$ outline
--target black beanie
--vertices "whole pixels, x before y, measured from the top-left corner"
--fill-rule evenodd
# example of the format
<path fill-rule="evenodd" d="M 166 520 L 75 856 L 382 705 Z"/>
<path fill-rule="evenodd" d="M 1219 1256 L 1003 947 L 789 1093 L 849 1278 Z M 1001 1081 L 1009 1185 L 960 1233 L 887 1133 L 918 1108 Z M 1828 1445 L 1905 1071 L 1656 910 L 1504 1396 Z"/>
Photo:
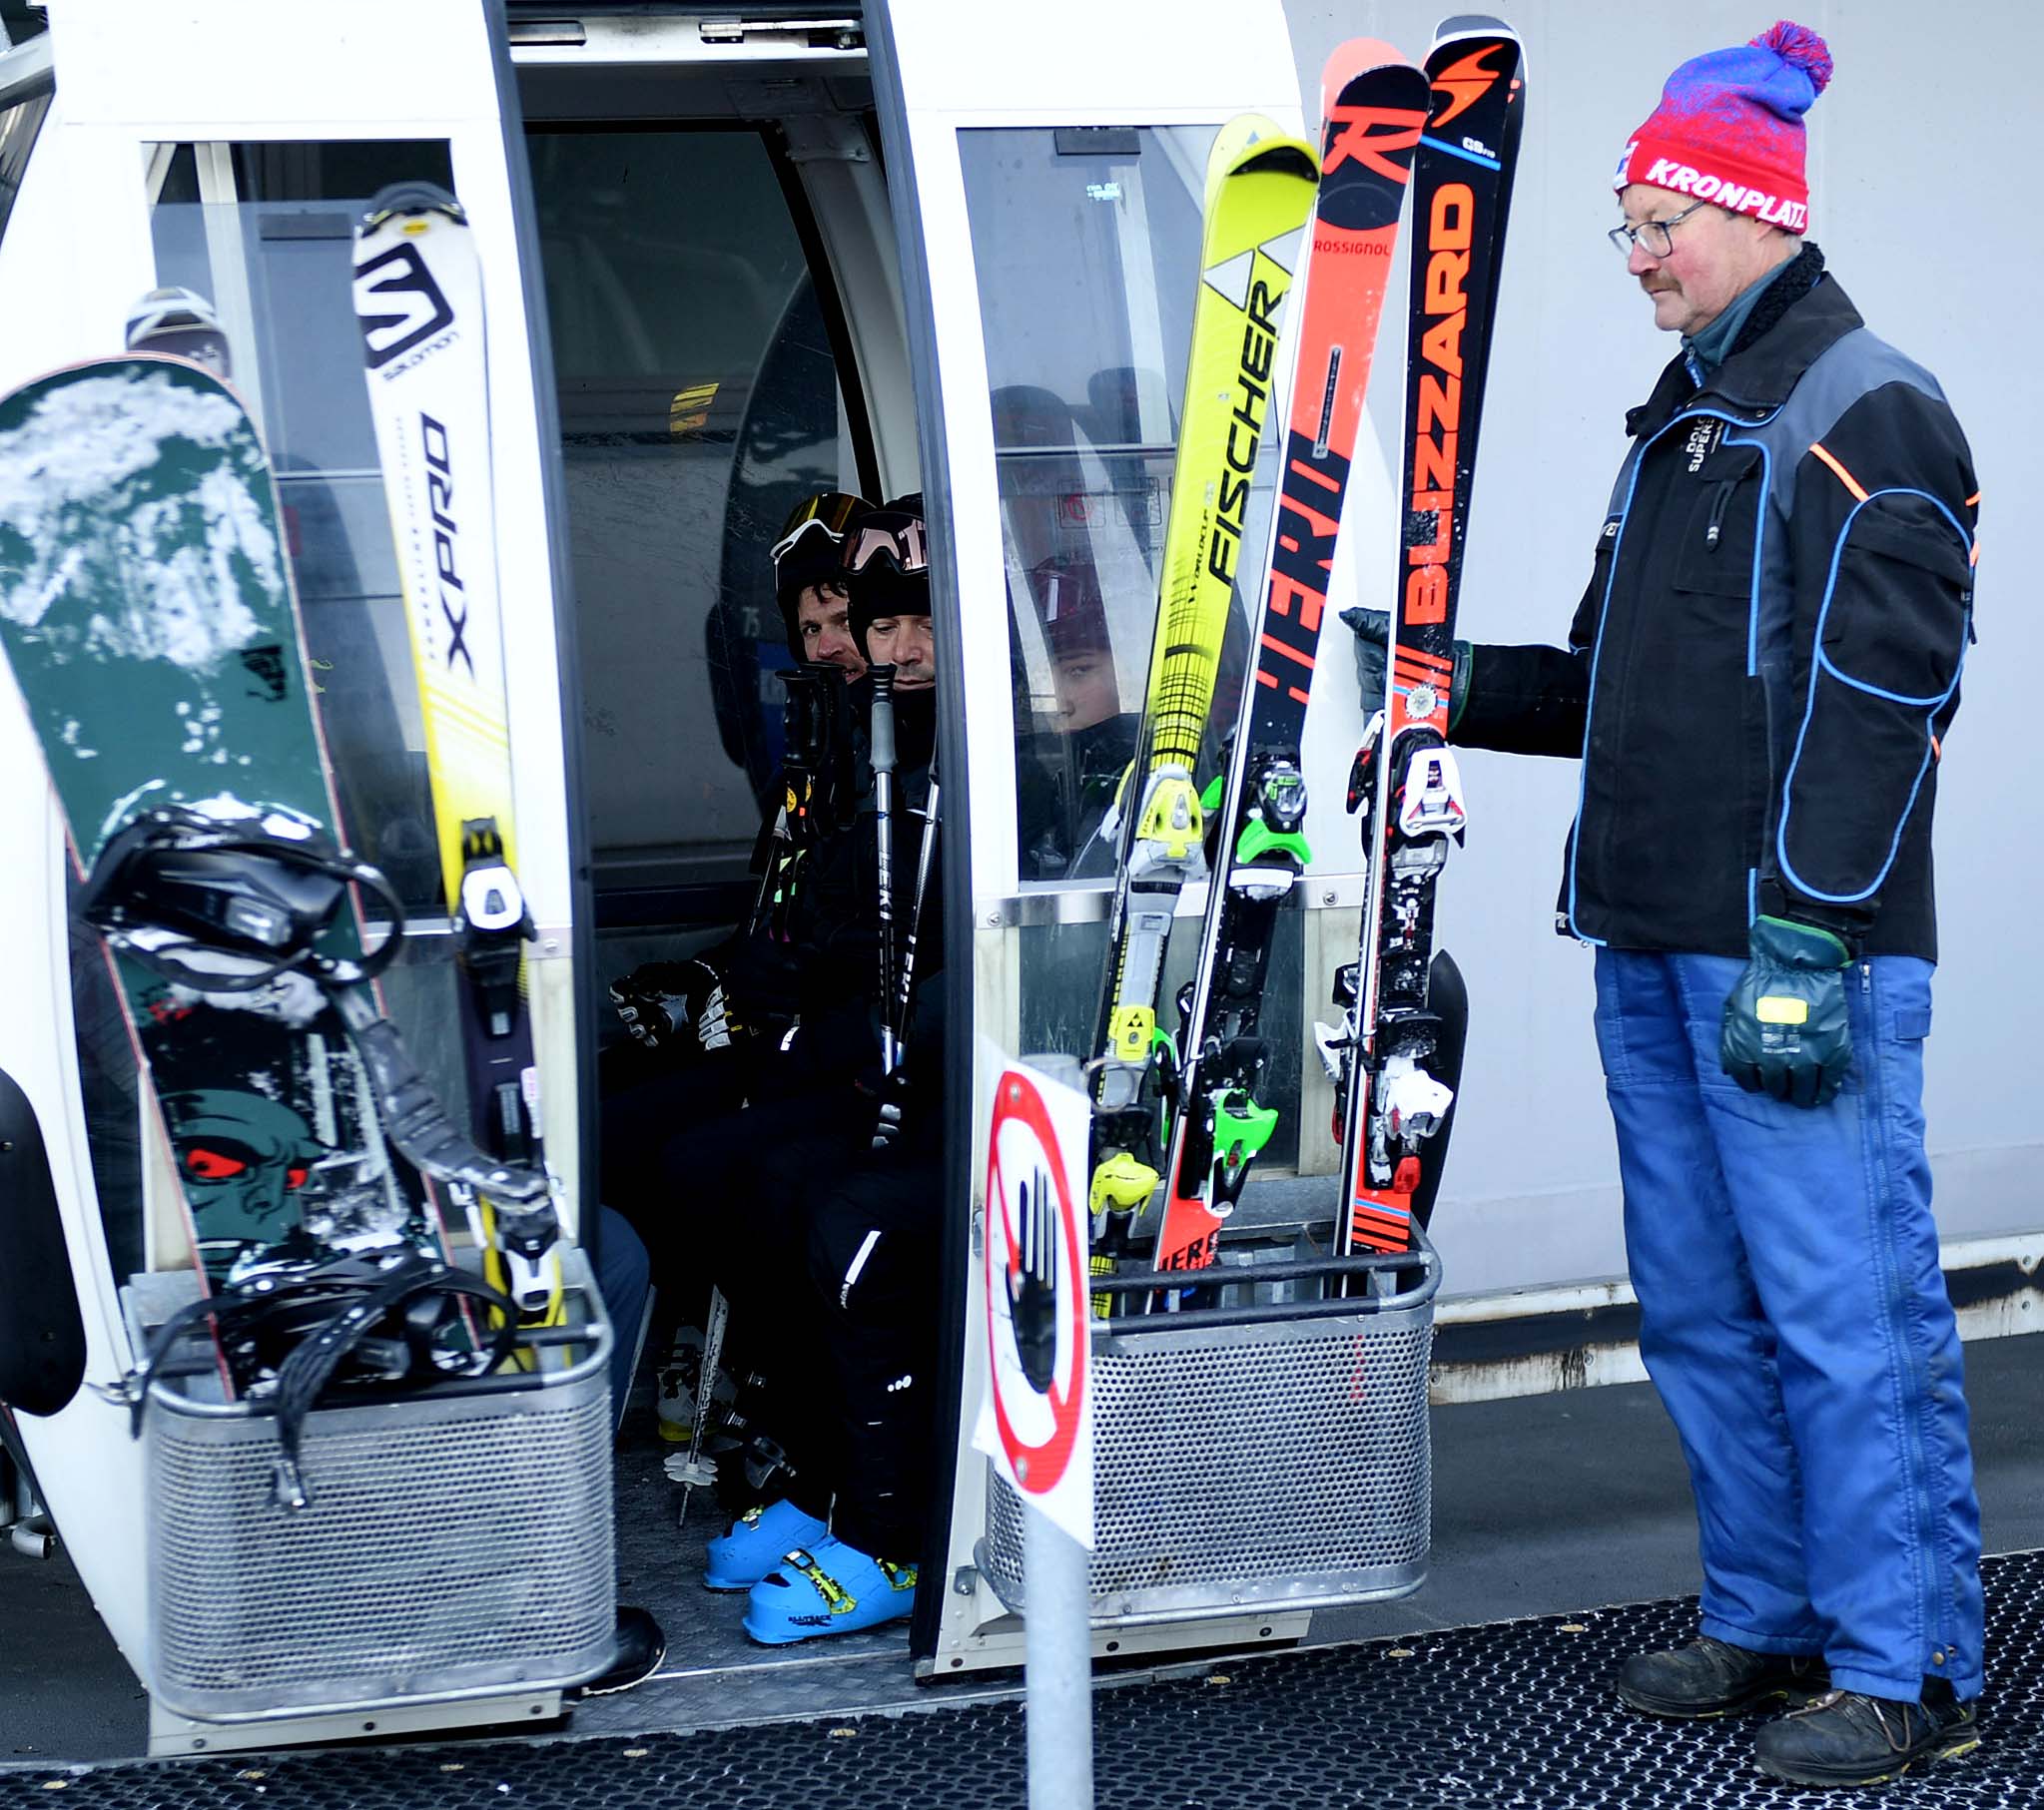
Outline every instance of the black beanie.
<path fill-rule="evenodd" d="M 872 621 L 896 615 L 930 615 L 926 529 L 921 492 L 896 498 L 861 518 L 844 538 L 842 580 L 850 589 L 850 625 L 863 653 Z"/>

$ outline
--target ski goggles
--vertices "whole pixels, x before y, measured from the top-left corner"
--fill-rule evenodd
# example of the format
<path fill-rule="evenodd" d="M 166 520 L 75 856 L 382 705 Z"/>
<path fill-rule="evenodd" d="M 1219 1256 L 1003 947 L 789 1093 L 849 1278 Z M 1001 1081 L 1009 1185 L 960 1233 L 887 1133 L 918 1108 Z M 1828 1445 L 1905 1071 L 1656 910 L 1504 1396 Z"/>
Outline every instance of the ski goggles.
<path fill-rule="evenodd" d="M 843 569 L 854 576 L 876 571 L 897 573 L 905 576 L 925 574 L 928 570 L 926 528 L 922 515 L 899 509 L 879 509 L 860 520 L 856 531 L 845 539 Z"/>
<path fill-rule="evenodd" d="M 777 567 L 786 555 L 813 535 L 821 535 L 835 547 L 840 545 L 851 522 L 870 507 L 863 499 L 846 493 L 824 492 L 807 498 L 790 514 L 779 538 L 770 549 L 769 558 Z"/>

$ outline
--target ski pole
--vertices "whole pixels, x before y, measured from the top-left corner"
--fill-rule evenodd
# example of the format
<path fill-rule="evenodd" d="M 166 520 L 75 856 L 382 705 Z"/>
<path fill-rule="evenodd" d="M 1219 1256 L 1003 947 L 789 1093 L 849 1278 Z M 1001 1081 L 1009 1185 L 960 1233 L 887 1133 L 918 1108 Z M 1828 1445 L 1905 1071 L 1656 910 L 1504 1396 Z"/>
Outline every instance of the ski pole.
<path fill-rule="evenodd" d="M 922 818 L 923 828 L 908 913 L 903 928 L 902 945 L 893 1003 L 898 1061 L 905 1050 L 919 932 L 933 866 L 941 791 L 937 765 L 933 757 Z"/>
<path fill-rule="evenodd" d="M 895 1067 L 888 1072 L 890 1081 L 905 1061 L 908 1026 L 913 994 L 917 942 L 929 887 L 938 829 L 941 793 L 937 762 L 933 755 L 925 804 L 922 812 L 923 828 L 907 919 L 906 917 L 896 992 L 885 1010 L 892 1019 Z M 903 1114 L 899 1087 L 886 1088 L 876 1128 L 874 1148 L 889 1147 L 900 1130 Z"/>
<path fill-rule="evenodd" d="M 874 685 L 870 722 L 872 761 L 875 779 L 876 831 L 882 1057 L 882 1074 L 891 1076 L 898 1064 L 898 1049 L 890 1007 L 895 991 L 895 970 L 892 855 L 893 783 L 897 757 L 892 691 L 896 669 L 890 664 L 872 666 L 869 675 Z"/>
<path fill-rule="evenodd" d="M 783 759 L 773 781 L 777 795 L 775 815 L 762 829 L 751 864 L 761 877 L 745 932 L 749 939 L 764 932 L 772 915 L 794 847 L 798 814 L 805 808 L 810 788 L 807 752 L 809 726 L 813 716 L 813 675 L 801 667 L 778 674 L 786 689 L 783 712 Z"/>
<path fill-rule="evenodd" d="M 784 755 L 774 782 L 778 796 L 774 818 L 762 828 L 751 866 L 761 876 L 746 935 L 770 934 L 786 939 L 781 919 L 786 910 L 795 867 L 810 844 L 820 816 L 834 812 L 841 791 L 831 767 L 842 744 L 843 674 L 833 667 L 807 662 L 779 675 L 787 690 L 783 713 Z"/>
<path fill-rule="evenodd" d="M 686 1458 L 678 1468 L 670 1458 L 666 1473 L 683 1484 L 676 1525 L 684 1525 L 694 1488 L 711 1487 L 718 1481 L 715 1463 L 704 1456 L 704 1449 L 713 1412 L 716 1381 L 721 1368 L 729 1318 L 728 1300 L 713 1284 L 700 1355 L 697 1390 L 691 1414 L 691 1433 Z"/>

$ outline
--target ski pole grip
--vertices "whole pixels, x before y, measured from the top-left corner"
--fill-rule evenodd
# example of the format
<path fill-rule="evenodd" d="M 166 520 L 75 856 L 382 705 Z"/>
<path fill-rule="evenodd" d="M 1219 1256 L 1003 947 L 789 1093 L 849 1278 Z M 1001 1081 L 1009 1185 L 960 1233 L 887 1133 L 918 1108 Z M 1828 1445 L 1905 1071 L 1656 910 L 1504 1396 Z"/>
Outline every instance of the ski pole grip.
<path fill-rule="evenodd" d="M 876 771 L 893 771 L 897 763 L 894 715 L 892 704 L 892 690 L 897 670 L 892 664 L 870 667 L 869 676 L 873 685 L 873 707 L 871 712 L 870 735 L 872 764 Z"/>

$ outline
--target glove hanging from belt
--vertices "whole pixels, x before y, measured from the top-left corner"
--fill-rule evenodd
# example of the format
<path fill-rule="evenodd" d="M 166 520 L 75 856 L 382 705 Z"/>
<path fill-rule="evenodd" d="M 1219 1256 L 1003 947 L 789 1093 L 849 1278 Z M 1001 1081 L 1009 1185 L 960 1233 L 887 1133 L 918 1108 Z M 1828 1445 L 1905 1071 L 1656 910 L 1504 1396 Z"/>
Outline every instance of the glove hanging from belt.
<path fill-rule="evenodd" d="M 1722 1008 L 1720 1066 L 1741 1088 L 1806 1108 L 1825 1105 L 1838 1093 L 1851 1062 L 1851 1040 L 1844 977 L 1853 957 L 1846 943 L 1829 929 L 1762 914 L 1749 931 L 1749 958 Z"/>

